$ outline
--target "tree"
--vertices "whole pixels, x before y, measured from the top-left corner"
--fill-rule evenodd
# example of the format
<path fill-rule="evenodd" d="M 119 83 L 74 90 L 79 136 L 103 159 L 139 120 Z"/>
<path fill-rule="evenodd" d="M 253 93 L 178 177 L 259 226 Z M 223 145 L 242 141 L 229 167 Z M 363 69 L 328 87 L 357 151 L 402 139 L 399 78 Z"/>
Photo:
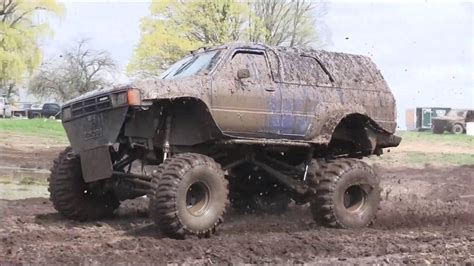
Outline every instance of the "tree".
<path fill-rule="evenodd" d="M 110 85 L 107 79 L 107 75 L 113 75 L 117 70 L 116 65 L 107 52 L 94 50 L 89 48 L 87 40 L 80 40 L 74 48 L 66 50 L 59 59 L 45 62 L 31 80 L 29 85 L 30 92 L 40 97 L 49 97 L 54 98 L 59 101 L 64 101 L 75 97 L 95 89 Z"/>
<path fill-rule="evenodd" d="M 271 45 L 282 45 L 294 47 L 306 46 L 316 43 L 315 14 L 318 8 L 314 2 L 306 0 L 261 0 L 257 1 L 215 0 L 183 0 L 179 1 L 171 0 L 154 0 L 151 6 L 151 15 L 142 19 L 141 28 L 142 32 L 140 42 L 127 68 L 128 74 L 143 76 L 157 76 L 164 69 L 177 60 L 198 47 L 218 45 L 227 42 L 240 40 L 244 41 L 261 42 Z"/>
<path fill-rule="evenodd" d="M 259 0 L 250 2 L 254 15 L 254 20 L 250 21 L 249 40 L 253 42 L 262 42 L 271 45 L 279 45 L 295 47 L 307 46 L 317 41 L 315 27 L 316 18 L 315 14 L 318 10 L 315 2 L 306 0 Z"/>
<path fill-rule="evenodd" d="M 16 83 L 20 82 L 23 78 L 40 64 L 42 55 L 38 45 L 39 40 L 51 33 L 47 22 L 44 18 L 47 14 L 61 15 L 64 10 L 63 6 L 54 0 L 0 0 L 0 93 L 5 93 L 9 98 L 14 92 Z"/>
<path fill-rule="evenodd" d="M 151 15 L 141 20 L 141 40 L 127 68 L 128 73 L 143 76 L 156 76 L 164 69 L 191 51 L 200 47 L 221 44 L 226 42 L 239 40 L 243 33 L 248 14 L 247 5 L 233 0 L 194 0 L 188 1 L 163 0 L 151 2 Z"/>

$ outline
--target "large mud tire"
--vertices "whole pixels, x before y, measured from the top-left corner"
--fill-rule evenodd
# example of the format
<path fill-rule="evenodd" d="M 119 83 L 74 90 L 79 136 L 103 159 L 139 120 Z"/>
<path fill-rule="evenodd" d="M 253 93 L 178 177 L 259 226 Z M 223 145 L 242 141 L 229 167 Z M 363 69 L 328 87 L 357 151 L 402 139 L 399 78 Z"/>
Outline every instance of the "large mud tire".
<path fill-rule="evenodd" d="M 113 212 L 120 204 L 112 192 L 104 192 L 99 194 L 95 194 L 87 189 L 86 183 L 83 181 L 80 160 L 78 157 L 68 158 L 67 154 L 73 150 L 69 147 L 60 153 L 58 158 L 54 162 L 49 179 L 48 178 L 49 186 L 50 198 L 55 208 L 60 214 L 69 219 L 81 221 L 92 220 L 96 220 L 111 216 Z"/>
<path fill-rule="evenodd" d="M 316 187 L 316 195 L 311 204 L 311 211 L 315 220 L 328 227 L 349 228 L 360 228 L 368 226 L 375 218 L 376 213 L 379 207 L 381 198 L 380 196 L 381 190 L 379 184 L 379 180 L 372 168 L 364 162 L 354 159 L 339 159 L 323 165 L 317 173 L 319 181 Z"/>
<path fill-rule="evenodd" d="M 153 190 L 150 194 L 150 214 L 162 232 L 171 237 L 176 238 L 183 238 L 189 235 L 195 235 L 200 237 L 209 236 L 214 233 L 218 224 L 222 222 L 225 211 L 228 204 L 228 184 L 223 171 L 218 163 L 211 158 L 203 155 L 191 153 L 182 153 L 174 156 L 168 159 L 163 163 L 162 175 L 153 179 Z"/>

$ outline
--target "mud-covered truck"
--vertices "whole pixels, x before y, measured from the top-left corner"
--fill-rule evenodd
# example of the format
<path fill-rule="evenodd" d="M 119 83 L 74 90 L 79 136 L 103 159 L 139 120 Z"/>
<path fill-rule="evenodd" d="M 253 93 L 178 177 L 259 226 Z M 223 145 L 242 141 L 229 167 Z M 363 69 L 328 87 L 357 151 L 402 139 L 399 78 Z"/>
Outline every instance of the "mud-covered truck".
<path fill-rule="evenodd" d="M 71 145 L 55 159 L 49 182 L 49 189 L 54 207 L 65 217 L 78 220 L 98 219 L 112 214 L 122 200 L 149 195 L 149 214 L 162 232 L 171 237 L 181 238 L 189 235 L 208 236 L 214 233 L 228 207 L 284 209 L 291 200 L 297 204 L 309 204 L 315 220 L 326 226 L 348 228 L 366 227 L 374 219 L 380 200 L 379 179 L 371 167 L 360 159 L 367 156 L 382 154 L 383 148 L 397 146 L 401 139 L 394 135 L 396 124 L 395 100 L 380 72 L 368 57 L 307 49 L 294 49 L 256 44 L 237 43 L 196 51 L 175 63 L 158 78 L 144 80 L 131 85 L 93 91 L 72 100 L 62 106 L 62 121 Z M 152 174 L 137 170 L 131 165 L 139 163 L 145 168 L 152 167 Z"/>
<path fill-rule="evenodd" d="M 454 134 L 462 134 L 466 132 L 466 127 L 468 122 L 474 122 L 474 110 L 458 109 L 451 109 L 443 116 L 432 118 L 432 132 L 435 134 L 443 134 L 446 130 Z"/>

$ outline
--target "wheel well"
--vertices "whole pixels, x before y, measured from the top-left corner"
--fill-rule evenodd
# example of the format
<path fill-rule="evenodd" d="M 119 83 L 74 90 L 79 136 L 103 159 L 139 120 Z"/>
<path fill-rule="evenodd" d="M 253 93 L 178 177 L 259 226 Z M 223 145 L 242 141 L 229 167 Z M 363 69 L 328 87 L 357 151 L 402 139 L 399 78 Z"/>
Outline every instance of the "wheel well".
<path fill-rule="evenodd" d="M 456 122 L 452 124 L 451 129 L 455 129 L 453 128 L 458 125 L 459 126 L 461 127 L 463 131 L 465 130 L 465 126 L 461 123 L 460 122 Z"/>
<path fill-rule="evenodd" d="M 214 139 L 220 136 L 221 132 L 212 117 L 211 112 L 205 103 L 198 99 L 186 97 L 177 99 L 169 100 L 164 111 L 166 115 L 172 115 L 172 120 L 170 140 L 170 145 L 179 145 L 188 146 L 203 143 L 209 140 Z"/>
<path fill-rule="evenodd" d="M 357 153 L 372 154 L 376 146 L 377 124 L 371 119 L 365 115 L 356 113 L 354 114 L 350 114 L 341 119 L 337 126 L 335 128 L 332 134 L 331 140 L 328 147 L 335 155 L 346 154 L 353 154 Z"/>

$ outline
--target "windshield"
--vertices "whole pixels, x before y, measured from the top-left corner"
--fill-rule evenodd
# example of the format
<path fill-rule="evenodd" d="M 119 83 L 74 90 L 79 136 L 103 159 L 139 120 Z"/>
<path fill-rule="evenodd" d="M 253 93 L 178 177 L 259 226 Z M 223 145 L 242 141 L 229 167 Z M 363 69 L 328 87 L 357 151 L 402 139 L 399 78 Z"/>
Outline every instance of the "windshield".
<path fill-rule="evenodd" d="M 452 109 L 454 110 L 450 110 L 446 115 L 446 116 L 451 117 L 464 117 L 466 112 L 465 110 L 458 110 Z"/>
<path fill-rule="evenodd" d="M 207 72 L 211 70 L 216 63 L 219 56 L 220 52 L 219 50 L 215 50 L 211 51 L 192 55 L 184 58 L 174 64 L 158 77 L 166 80 L 180 78 L 189 76 L 194 75 L 200 72 L 205 71 Z"/>

